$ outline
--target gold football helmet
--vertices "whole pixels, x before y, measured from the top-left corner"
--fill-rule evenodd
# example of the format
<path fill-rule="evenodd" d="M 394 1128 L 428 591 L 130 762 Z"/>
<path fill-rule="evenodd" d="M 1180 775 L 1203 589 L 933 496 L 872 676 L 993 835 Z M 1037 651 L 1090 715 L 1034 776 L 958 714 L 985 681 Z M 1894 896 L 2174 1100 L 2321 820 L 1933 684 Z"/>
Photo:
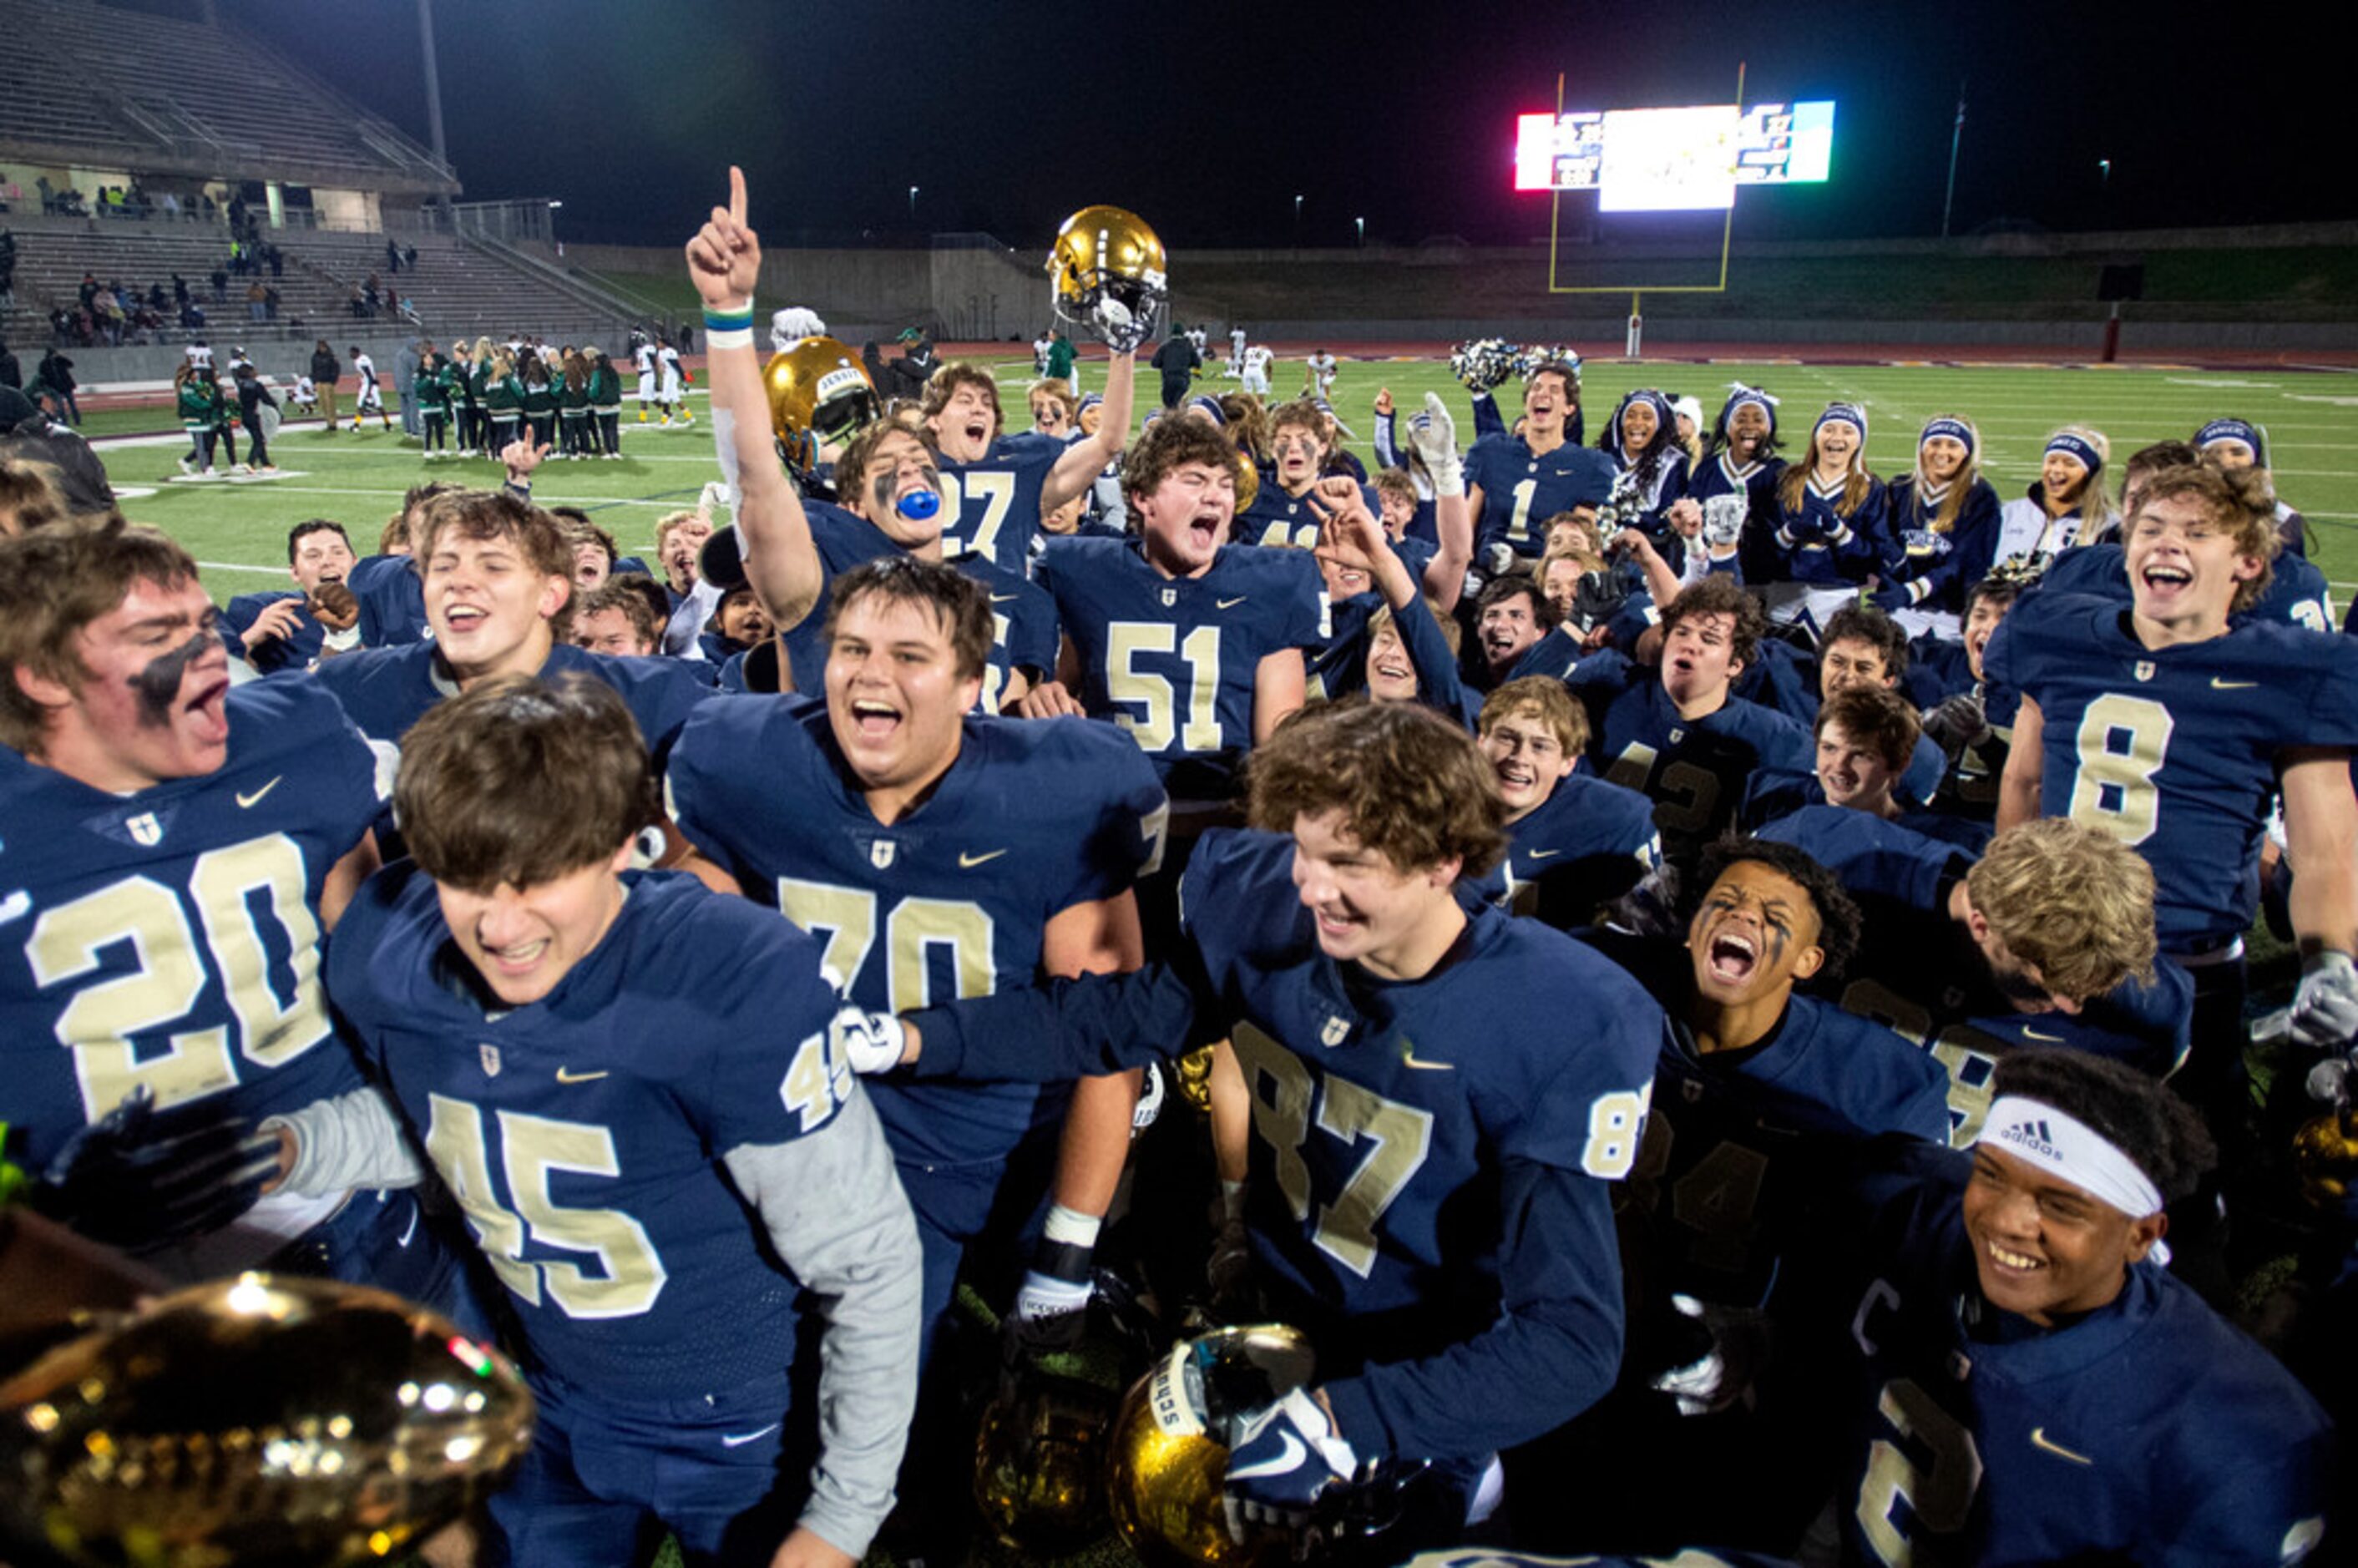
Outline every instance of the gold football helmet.
<path fill-rule="evenodd" d="M 1137 215 L 1118 207 L 1096 204 L 1072 214 L 1059 229 L 1045 266 L 1052 282 L 1052 309 L 1056 317 L 1104 341 L 1118 353 L 1132 350 L 1152 334 L 1167 296 L 1166 254 L 1158 235 Z"/>
<path fill-rule="evenodd" d="M 1101 1535 L 1106 1523 L 1103 1476 L 1106 1441 L 1115 1404 L 1115 1389 L 1033 1368 L 1011 1379 L 984 1412 L 977 1440 L 974 1495 L 979 1513 L 1001 1542 L 1032 1557 L 1058 1557 L 1076 1552 Z"/>
<path fill-rule="evenodd" d="M 325 1281 L 249 1273 L 183 1289 L 124 1322 L 60 1345 L 0 1384 L 0 1534 L 49 1543 L 78 1563 L 148 1563 L 168 1568 L 235 1563 L 343 1564 L 394 1559 L 498 1486 L 530 1445 L 534 1400 L 511 1366 L 437 1314 L 380 1291 Z"/>
<path fill-rule="evenodd" d="M 1250 509 L 1257 498 L 1260 481 L 1258 466 L 1249 453 L 1239 451 L 1236 456 L 1238 477 L 1235 493 L 1234 514 L 1239 517 Z"/>
<path fill-rule="evenodd" d="M 1241 1543 L 1228 1533 L 1222 1495 L 1234 1422 L 1312 1380 L 1315 1357 L 1305 1336 L 1287 1325 L 1265 1325 L 1224 1328 L 1175 1345 L 1126 1395 L 1115 1418 L 1106 1472 L 1107 1498 L 1115 1524 L 1146 1568 L 1273 1568 L 1292 1558 L 1294 1541 L 1291 1531 L 1258 1528 Z"/>
<path fill-rule="evenodd" d="M 864 366 L 852 350 L 833 337 L 809 337 L 769 359 L 763 372 L 773 433 L 797 468 L 806 471 L 816 464 L 819 446 L 842 442 L 882 414 L 882 403 Z"/>

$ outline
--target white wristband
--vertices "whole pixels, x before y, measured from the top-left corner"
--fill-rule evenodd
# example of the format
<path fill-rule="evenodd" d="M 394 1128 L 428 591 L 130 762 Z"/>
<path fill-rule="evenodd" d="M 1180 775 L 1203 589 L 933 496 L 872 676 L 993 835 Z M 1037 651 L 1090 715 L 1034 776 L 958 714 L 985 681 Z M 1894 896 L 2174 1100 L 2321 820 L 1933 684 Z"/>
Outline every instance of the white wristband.
<path fill-rule="evenodd" d="M 708 351 L 741 348 L 751 348 L 753 344 L 753 333 L 750 328 L 726 330 L 707 330 L 706 342 Z"/>

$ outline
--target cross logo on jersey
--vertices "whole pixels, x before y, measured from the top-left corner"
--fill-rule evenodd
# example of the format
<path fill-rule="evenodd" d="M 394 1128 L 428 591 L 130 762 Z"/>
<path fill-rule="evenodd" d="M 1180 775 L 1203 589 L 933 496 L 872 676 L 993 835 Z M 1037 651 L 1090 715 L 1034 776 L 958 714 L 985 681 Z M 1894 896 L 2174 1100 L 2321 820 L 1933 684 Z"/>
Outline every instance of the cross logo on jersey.
<path fill-rule="evenodd" d="M 894 841 L 879 839 L 871 843 L 870 858 L 874 868 L 881 871 L 889 869 L 895 858 L 896 847 Z"/>
<path fill-rule="evenodd" d="M 2137 661 L 2133 668 L 2136 679 L 2141 682 L 2150 681 L 2155 675 L 2157 666 L 2152 661 Z"/>
<path fill-rule="evenodd" d="M 125 820 L 124 827 L 131 838 L 141 846 L 152 847 L 158 843 L 163 835 L 160 824 L 154 813 L 142 813 Z"/>
<path fill-rule="evenodd" d="M 497 1047 L 488 1043 L 479 1044 L 480 1062 L 486 1076 L 494 1077 L 500 1075 L 502 1068 L 501 1055 Z"/>
<path fill-rule="evenodd" d="M 1160 590 L 1161 602 L 1166 607 L 1174 606 L 1177 595 L 1175 589 L 1166 587 Z"/>
<path fill-rule="evenodd" d="M 1320 1038 L 1323 1044 L 1330 1048 L 1340 1045 L 1349 1033 L 1349 1023 L 1341 1016 L 1330 1015 L 1322 1028 Z"/>

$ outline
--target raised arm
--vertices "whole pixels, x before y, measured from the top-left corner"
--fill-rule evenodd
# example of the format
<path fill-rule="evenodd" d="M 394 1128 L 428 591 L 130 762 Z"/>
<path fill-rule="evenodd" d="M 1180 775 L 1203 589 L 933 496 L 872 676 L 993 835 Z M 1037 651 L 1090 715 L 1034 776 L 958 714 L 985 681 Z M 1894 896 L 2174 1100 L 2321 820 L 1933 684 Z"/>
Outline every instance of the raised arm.
<path fill-rule="evenodd" d="M 822 568 L 800 501 L 778 461 L 772 440 L 761 365 L 750 321 L 761 262 L 758 236 L 746 223 L 747 196 L 742 170 L 731 166 L 730 205 L 712 209 L 710 217 L 685 249 L 690 276 L 707 313 L 708 371 L 717 435 L 725 432 L 730 443 L 740 499 L 736 513 L 744 570 L 775 625 L 791 628 L 806 619 L 824 586 Z"/>
<path fill-rule="evenodd" d="M 1135 351 L 1114 353 L 1109 366 L 1098 434 L 1075 441 L 1051 471 L 1043 488 L 1041 505 L 1044 514 L 1086 492 L 1103 470 L 1120 455 L 1128 437 L 1134 406 Z"/>

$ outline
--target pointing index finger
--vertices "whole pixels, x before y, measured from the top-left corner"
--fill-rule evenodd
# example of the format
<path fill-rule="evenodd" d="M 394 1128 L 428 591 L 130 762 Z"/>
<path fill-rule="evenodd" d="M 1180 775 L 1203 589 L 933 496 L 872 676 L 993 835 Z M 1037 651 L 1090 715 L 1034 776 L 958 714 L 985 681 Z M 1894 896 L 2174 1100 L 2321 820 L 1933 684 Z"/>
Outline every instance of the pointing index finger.
<path fill-rule="evenodd" d="M 739 226 L 743 226 L 747 215 L 747 200 L 744 176 L 741 167 L 732 165 L 730 171 L 730 215 Z"/>

